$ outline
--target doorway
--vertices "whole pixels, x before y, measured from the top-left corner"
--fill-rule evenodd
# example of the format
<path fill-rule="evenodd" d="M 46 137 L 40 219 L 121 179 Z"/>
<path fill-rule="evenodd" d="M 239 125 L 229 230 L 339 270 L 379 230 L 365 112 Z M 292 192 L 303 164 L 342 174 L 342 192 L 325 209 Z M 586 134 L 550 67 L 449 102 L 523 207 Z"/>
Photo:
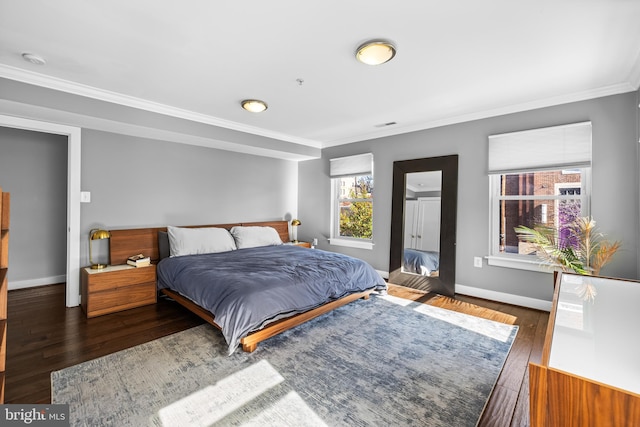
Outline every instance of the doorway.
<path fill-rule="evenodd" d="M 0 126 L 67 136 L 68 156 L 67 161 L 68 165 L 67 170 L 67 241 L 66 274 L 66 307 L 78 306 L 80 302 L 80 179 L 81 158 L 80 154 L 81 146 L 81 128 L 9 116 L 0 115 Z"/>

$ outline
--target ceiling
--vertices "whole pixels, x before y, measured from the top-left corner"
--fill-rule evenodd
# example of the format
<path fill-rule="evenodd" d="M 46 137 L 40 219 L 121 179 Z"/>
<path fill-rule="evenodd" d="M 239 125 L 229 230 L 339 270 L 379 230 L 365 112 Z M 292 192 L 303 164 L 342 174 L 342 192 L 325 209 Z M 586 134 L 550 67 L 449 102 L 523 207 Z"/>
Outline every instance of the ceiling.
<path fill-rule="evenodd" d="M 640 84 L 640 0 L 472 0 L 434 1 L 329 0 L 314 2 L 283 0 L 208 1 L 130 0 L 95 1 L 77 0 L 0 0 L 0 77 L 30 83 L 172 115 L 284 141 L 321 148 L 481 118 L 635 90 Z M 355 48 L 373 38 L 389 39 L 398 47 L 394 60 L 380 66 L 368 66 L 354 60 Z M 268 102 L 268 110 L 258 115 L 239 108 L 241 99 L 258 98 Z M 24 52 L 32 52 L 46 59 L 46 65 L 35 65 L 21 59 Z"/>
<path fill-rule="evenodd" d="M 408 173 L 405 175 L 406 183 L 406 188 L 414 192 L 428 192 L 441 191 L 442 185 L 442 171 L 429 171 L 427 172 L 420 172 Z"/>

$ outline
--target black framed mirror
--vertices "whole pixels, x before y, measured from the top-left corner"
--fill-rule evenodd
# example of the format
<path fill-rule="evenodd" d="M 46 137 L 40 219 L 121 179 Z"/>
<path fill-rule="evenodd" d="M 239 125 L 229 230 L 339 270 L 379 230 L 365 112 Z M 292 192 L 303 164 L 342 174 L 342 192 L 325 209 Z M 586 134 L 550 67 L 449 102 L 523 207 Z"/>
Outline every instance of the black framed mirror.
<path fill-rule="evenodd" d="M 443 156 L 393 162 L 393 180 L 389 282 L 453 297 L 455 293 L 455 274 L 458 162 L 458 155 Z M 439 216 L 439 221 L 433 217 Z"/>

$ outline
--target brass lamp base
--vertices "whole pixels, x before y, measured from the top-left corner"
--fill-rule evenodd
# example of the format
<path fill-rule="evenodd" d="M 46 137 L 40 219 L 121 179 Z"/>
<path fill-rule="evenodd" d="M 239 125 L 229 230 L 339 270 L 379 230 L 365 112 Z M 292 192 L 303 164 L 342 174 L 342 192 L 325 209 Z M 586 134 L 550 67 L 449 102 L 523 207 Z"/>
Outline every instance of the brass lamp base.
<path fill-rule="evenodd" d="M 94 264 L 90 267 L 93 269 L 103 269 L 107 267 L 107 264 Z"/>

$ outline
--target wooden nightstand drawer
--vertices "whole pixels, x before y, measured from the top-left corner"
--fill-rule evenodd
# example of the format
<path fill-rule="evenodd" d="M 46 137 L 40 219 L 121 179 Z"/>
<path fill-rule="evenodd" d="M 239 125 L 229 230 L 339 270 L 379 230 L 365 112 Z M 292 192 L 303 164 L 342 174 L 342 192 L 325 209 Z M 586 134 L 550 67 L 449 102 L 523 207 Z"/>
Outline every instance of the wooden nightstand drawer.
<path fill-rule="evenodd" d="M 155 273 L 155 266 L 151 266 L 147 267 L 133 267 L 115 271 L 108 271 L 93 273 L 89 273 L 91 285 L 89 292 L 96 292 L 130 286 L 130 285 L 150 282 L 154 282 L 156 278 Z"/>
<path fill-rule="evenodd" d="M 82 308 L 88 317 L 92 317 L 150 304 L 156 303 L 157 298 L 155 265 L 137 268 L 125 265 L 115 265 L 102 270 L 94 270 L 87 268 L 81 269 Z"/>
<path fill-rule="evenodd" d="M 107 290 L 91 294 L 88 301 L 87 312 L 88 317 L 98 316 L 104 314 L 120 311 L 132 308 L 155 303 L 157 294 L 155 281 L 111 290 Z"/>

